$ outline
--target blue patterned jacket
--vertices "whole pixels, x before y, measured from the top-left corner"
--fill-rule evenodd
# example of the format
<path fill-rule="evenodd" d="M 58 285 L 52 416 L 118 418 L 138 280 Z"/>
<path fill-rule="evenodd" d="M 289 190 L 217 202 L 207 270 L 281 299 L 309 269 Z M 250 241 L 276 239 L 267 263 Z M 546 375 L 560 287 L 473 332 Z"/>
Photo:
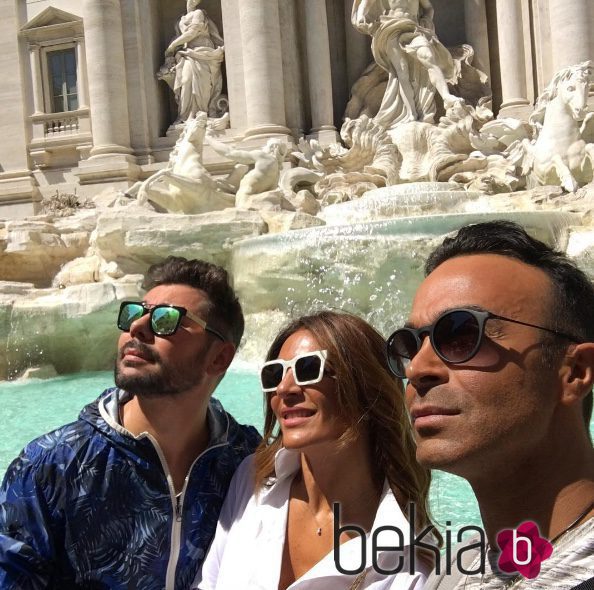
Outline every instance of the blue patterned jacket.
<path fill-rule="evenodd" d="M 129 395 L 118 389 L 111 389 L 81 411 L 79 420 L 34 440 L 8 468 L 0 493 L 0 589 L 5 590 L 50 588 L 64 590 L 82 588 L 90 590 L 173 590 L 189 588 L 202 562 L 216 528 L 218 515 L 233 473 L 244 457 L 252 453 L 260 438 L 254 427 L 241 426 L 213 399 L 209 406 L 208 417 L 211 437 L 208 448 L 195 460 L 181 495 L 176 497 L 168 481 L 160 451 L 151 435 L 133 436 L 117 423 L 118 405 Z"/>

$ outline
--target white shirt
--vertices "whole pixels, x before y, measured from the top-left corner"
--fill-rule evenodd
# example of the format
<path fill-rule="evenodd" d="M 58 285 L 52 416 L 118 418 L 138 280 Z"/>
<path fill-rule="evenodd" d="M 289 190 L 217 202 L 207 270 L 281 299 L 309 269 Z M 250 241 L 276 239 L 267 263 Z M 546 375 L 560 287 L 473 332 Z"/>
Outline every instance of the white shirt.
<path fill-rule="evenodd" d="M 277 590 L 280 574 L 287 522 L 291 482 L 300 468 L 300 452 L 281 448 L 275 458 L 275 478 L 270 478 L 256 496 L 253 492 L 254 486 L 253 455 L 246 458 L 235 473 L 220 515 L 214 539 L 200 572 L 192 585 L 192 589 L 207 590 Z M 409 573 L 409 526 L 386 480 L 371 532 L 365 536 L 366 553 L 365 558 L 366 577 L 359 588 L 373 590 L 418 590 L 422 587 L 431 568 L 416 558 L 416 571 Z M 334 552 L 331 551 L 311 569 L 289 586 L 290 590 L 347 590 L 355 580 L 358 574 L 349 575 L 341 574 L 334 563 Z M 373 569 L 371 537 L 378 528 L 388 525 L 402 530 L 403 544 L 401 551 L 377 551 L 376 563 L 384 570 L 395 569 L 400 562 L 402 571 L 389 575 L 381 574 Z M 362 566 L 362 543 L 360 535 L 338 546 L 341 568 L 353 571 Z M 396 532 L 379 531 L 377 546 L 400 546 Z"/>

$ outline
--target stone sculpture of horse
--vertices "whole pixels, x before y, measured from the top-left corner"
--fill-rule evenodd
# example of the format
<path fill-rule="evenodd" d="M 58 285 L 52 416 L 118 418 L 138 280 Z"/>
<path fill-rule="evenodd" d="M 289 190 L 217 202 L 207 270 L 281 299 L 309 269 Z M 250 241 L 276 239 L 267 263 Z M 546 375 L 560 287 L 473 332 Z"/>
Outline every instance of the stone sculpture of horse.
<path fill-rule="evenodd" d="M 168 165 L 143 181 L 137 183 L 127 191 L 127 196 L 136 197 L 141 205 L 149 201 L 163 212 L 197 214 L 233 207 L 235 203 L 235 195 L 222 191 L 202 163 L 203 144 L 207 123 L 207 114 L 200 111 L 195 118 L 188 119 L 170 155 Z"/>
<path fill-rule="evenodd" d="M 591 61 L 586 61 L 579 64 L 562 69 L 554 77 L 551 82 L 539 97 L 529 121 L 533 128 L 533 139 L 524 139 L 509 147 L 510 160 L 519 166 L 522 174 L 528 177 L 529 183 L 547 185 L 560 185 L 569 192 L 575 192 L 579 187 L 593 180 L 594 145 L 591 141 L 589 130 L 594 122 L 594 113 L 588 113 L 587 105 L 589 86 L 593 71 Z"/>

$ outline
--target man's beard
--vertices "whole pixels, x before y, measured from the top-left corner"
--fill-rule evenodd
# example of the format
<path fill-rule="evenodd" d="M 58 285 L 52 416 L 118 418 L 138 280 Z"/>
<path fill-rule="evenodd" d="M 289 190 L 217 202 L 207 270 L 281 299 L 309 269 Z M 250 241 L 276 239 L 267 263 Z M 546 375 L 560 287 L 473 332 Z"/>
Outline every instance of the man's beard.
<path fill-rule="evenodd" d="M 141 342 L 135 340 L 129 342 L 119 350 L 115 363 L 114 378 L 116 386 L 134 395 L 141 397 L 158 397 L 173 396 L 186 391 L 199 384 L 203 378 L 203 363 L 207 350 L 201 351 L 192 362 L 187 363 L 187 374 L 183 374 L 179 368 L 175 369 L 168 365 L 163 363 L 157 352 Z M 150 370 L 143 373 L 139 371 L 133 375 L 126 375 L 121 370 L 122 356 L 129 347 L 139 351 L 146 360 L 151 361 Z"/>

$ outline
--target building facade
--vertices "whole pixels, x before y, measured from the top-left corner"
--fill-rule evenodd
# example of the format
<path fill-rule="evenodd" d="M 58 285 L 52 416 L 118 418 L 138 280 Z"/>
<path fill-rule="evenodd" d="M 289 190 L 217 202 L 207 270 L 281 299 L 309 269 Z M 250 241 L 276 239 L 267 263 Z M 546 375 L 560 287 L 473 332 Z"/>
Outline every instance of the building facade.
<path fill-rule="evenodd" d="M 175 125 L 177 105 L 170 87 L 157 77 L 180 16 L 189 10 L 183 0 L 1 0 L 0 43 L 0 105 L 0 218 L 19 218 L 39 212 L 41 199 L 59 191 L 87 197 L 98 193 L 107 186 L 125 188 L 163 167 L 180 131 Z M 353 85 L 371 62 L 370 37 L 355 30 L 351 23 L 352 0 L 204 0 L 200 5 L 224 37 L 223 93 L 228 102 L 229 122 L 222 134 L 224 140 L 246 145 L 260 145 L 269 137 L 285 137 L 289 143 L 306 134 L 327 143 L 336 139 Z M 594 3 L 590 0 L 434 0 L 436 34 L 448 48 L 468 42 L 474 49 L 474 65 L 490 76 L 494 111 L 500 115 L 528 116 L 536 97 L 557 70 L 594 57 Z M 206 147 L 203 161 L 213 174 L 226 172 L 230 164 Z"/>

